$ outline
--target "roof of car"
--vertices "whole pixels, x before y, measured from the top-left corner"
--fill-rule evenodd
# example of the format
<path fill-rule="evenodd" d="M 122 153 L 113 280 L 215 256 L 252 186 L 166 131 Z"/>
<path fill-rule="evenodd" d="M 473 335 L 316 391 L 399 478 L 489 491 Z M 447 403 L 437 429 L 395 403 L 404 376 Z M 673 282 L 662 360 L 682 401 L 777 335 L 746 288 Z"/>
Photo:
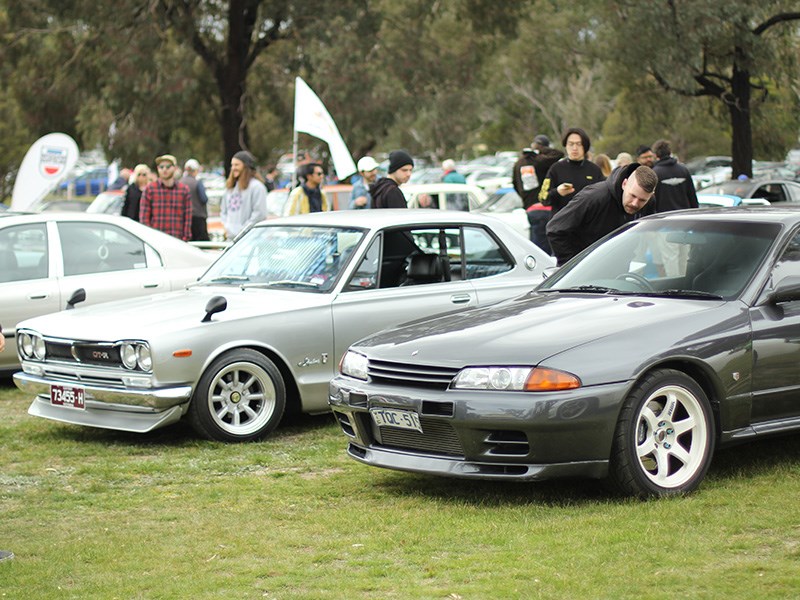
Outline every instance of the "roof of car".
<path fill-rule="evenodd" d="M 687 218 L 698 220 L 716 220 L 762 222 L 779 222 L 790 225 L 800 222 L 800 205 L 792 206 L 755 206 L 742 205 L 735 207 L 705 208 L 701 210 L 691 209 L 659 213 L 645 218 L 649 220 L 655 219 L 676 220 L 683 220 Z"/>
<path fill-rule="evenodd" d="M 342 226 L 369 228 L 388 226 L 400 226 L 410 224 L 443 223 L 475 223 L 486 224 L 494 226 L 501 221 L 490 216 L 462 211 L 455 211 L 424 209 L 374 209 L 370 210 L 343 210 L 320 213 L 313 213 L 263 221 L 260 226 L 271 225 L 292 224 Z"/>

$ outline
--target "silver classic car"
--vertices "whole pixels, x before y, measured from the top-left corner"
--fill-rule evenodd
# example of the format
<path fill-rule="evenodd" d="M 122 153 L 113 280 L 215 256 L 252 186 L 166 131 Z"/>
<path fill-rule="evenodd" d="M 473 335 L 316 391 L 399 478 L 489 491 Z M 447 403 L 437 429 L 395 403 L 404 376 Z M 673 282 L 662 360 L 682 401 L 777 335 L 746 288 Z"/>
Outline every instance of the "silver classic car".
<path fill-rule="evenodd" d="M 286 409 L 311 413 L 327 411 L 327 390 L 340 356 L 354 340 L 397 323 L 439 313 L 486 305 L 526 292 L 542 279 L 542 271 L 555 261 L 499 220 L 478 215 L 445 211 L 378 210 L 333 212 L 270 220 L 253 228 L 217 259 L 201 279 L 187 290 L 72 310 L 29 320 L 20 325 L 17 348 L 24 370 L 13 377 L 17 386 L 34 394 L 30 415 L 76 424 L 143 433 L 175 422 L 185 415 L 200 434 L 212 439 L 235 442 L 261 439 L 276 427 Z"/>
<path fill-rule="evenodd" d="M 665 496 L 693 491 L 704 477 L 716 447 L 800 429 L 800 209 L 744 208 L 673 212 L 637 220 L 578 255 L 530 293 L 487 307 L 420 321 L 367 337 L 352 346 L 342 359 L 341 374 L 331 382 L 330 403 L 348 441 L 348 455 L 365 464 L 407 471 L 467 478 L 534 480 L 565 476 L 606 478 L 623 493 L 636 496 Z"/>

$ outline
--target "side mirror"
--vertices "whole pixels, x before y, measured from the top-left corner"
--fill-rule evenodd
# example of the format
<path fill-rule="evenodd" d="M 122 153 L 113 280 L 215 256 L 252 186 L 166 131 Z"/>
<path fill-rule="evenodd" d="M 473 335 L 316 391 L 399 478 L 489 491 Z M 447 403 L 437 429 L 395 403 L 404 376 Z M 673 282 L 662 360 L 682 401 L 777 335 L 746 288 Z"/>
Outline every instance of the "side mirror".
<path fill-rule="evenodd" d="M 86 293 L 84 288 L 79 288 L 73 292 L 66 304 L 65 310 L 74 309 L 75 305 L 86 300 Z"/>
<path fill-rule="evenodd" d="M 790 276 L 782 279 L 775 287 L 772 291 L 767 294 L 767 302 L 774 304 L 796 301 L 800 300 L 800 277 Z"/>
<path fill-rule="evenodd" d="M 205 308 L 206 313 L 205 317 L 200 322 L 210 322 L 212 315 L 226 310 L 227 306 L 227 301 L 225 297 L 221 296 L 213 296 L 208 302 Z"/>

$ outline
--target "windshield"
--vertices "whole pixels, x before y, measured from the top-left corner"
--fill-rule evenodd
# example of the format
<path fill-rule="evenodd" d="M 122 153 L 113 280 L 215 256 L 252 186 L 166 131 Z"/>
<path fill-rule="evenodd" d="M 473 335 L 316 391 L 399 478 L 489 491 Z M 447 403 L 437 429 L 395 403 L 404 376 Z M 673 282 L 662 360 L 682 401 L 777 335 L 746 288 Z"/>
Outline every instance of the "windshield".
<path fill-rule="evenodd" d="M 504 213 L 511 212 L 515 209 L 519 208 L 523 208 L 523 202 L 519 195 L 514 191 L 507 192 L 498 192 L 489 197 L 490 198 L 477 209 L 483 212 L 491 212 Z"/>
<path fill-rule="evenodd" d="M 353 228 L 309 226 L 260 226 L 249 231 L 215 262 L 201 279 L 200 284 L 227 284 L 260 287 L 279 287 L 304 291 L 326 292 L 332 289 L 356 248 L 365 235 L 365 231 Z"/>
<path fill-rule="evenodd" d="M 591 293 L 610 293 L 726 299 L 733 299 L 739 296 L 764 259 L 779 233 L 781 225 L 773 223 L 686 220 L 654 220 L 640 221 L 596 247 L 576 263 L 558 271 L 539 286 L 539 291 L 579 291 Z"/>

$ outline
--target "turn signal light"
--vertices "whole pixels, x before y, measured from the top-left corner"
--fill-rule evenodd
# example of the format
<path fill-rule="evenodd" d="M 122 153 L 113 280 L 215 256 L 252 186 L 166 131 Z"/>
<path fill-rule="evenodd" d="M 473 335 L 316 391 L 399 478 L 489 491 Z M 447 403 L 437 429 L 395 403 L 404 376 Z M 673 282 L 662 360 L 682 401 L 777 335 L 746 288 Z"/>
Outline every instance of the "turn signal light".
<path fill-rule="evenodd" d="M 581 382 L 579 378 L 569 373 L 557 370 L 544 368 L 536 368 L 532 370 L 525 383 L 525 390 L 542 392 L 547 391 L 558 391 L 574 389 L 581 387 Z"/>
<path fill-rule="evenodd" d="M 190 349 L 182 349 L 173 352 L 173 357 L 179 358 L 186 357 L 191 357 L 192 355 L 192 350 Z"/>

